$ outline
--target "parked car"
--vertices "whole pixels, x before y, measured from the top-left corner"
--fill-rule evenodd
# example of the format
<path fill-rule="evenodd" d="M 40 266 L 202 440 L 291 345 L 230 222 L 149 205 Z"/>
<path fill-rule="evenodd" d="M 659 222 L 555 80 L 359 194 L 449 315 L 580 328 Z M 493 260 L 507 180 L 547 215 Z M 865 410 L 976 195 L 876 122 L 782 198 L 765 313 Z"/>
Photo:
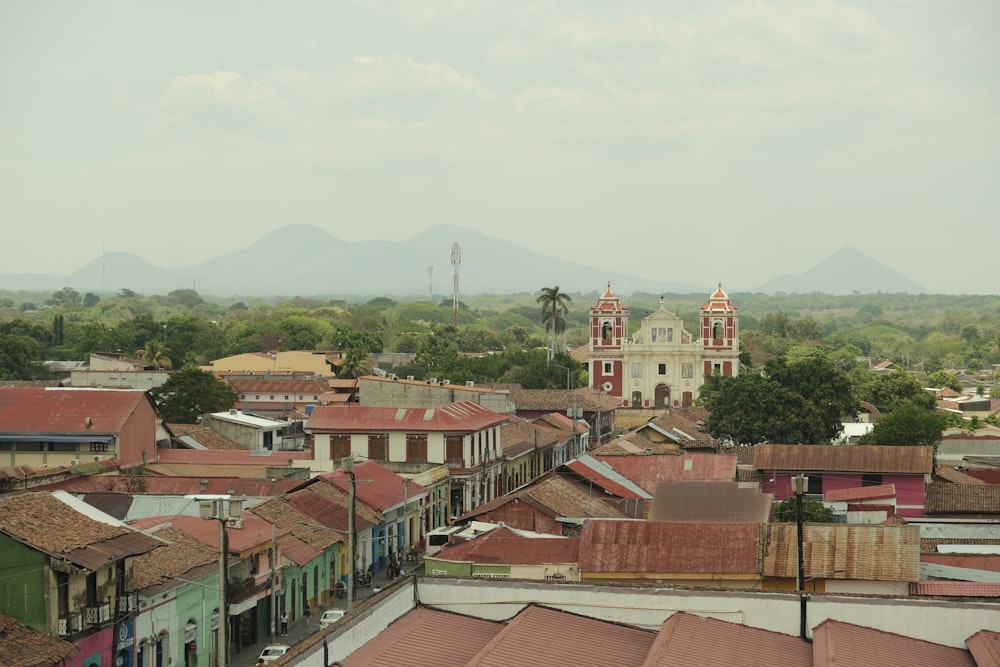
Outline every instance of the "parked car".
<path fill-rule="evenodd" d="M 321 627 L 330 625 L 341 619 L 345 615 L 346 611 L 341 609 L 329 609 L 324 612 L 320 618 L 319 623 Z"/>
<path fill-rule="evenodd" d="M 261 652 L 257 660 L 263 660 L 265 663 L 273 661 L 285 654 L 291 647 L 287 645 L 277 644 L 273 644 L 265 647 Z"/>

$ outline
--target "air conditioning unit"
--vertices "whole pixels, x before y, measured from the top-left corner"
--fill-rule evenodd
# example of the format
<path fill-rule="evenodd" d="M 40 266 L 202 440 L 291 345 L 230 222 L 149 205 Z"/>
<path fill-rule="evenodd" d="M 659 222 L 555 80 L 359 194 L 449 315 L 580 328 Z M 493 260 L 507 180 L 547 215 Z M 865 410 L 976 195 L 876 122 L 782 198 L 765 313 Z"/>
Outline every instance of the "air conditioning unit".
<path fill-rule="evenodd" d="M 451 383 L 452 382 L 448 379 L 444 379 L 439 383 L 441 386 L 450 385 Z"/>
<path fill-rule="evenodd" d="M 69 463 L 70 466 L 74 466 L 79 464 L 81 462 L 77 459 L 71 459 Z"/>
<path fill-rule="evenodd" d="M 390 380 L 394 381 L 398 381 L 399 377 L 395 374 L 390 374 Z"/>
<path fill-rule="evenodd" d="M 101 457 L 98 455 L 94 455 L 93 458 L 94 461 L 101 461 Z"/>
<path fill-rule="evenodd" d="M 415 377 L 412 375 L 408 375 L 406 379 L 409 381 L 414 381 Z"/>
<path fill-rule="evenodd" d="M 470 381 L 466 381 L 466 386 L 469 387 L 474 387 L 475 385 L 474 381 L 468 380 Z"/>
<path fill-rule="evenodd" d="M 236 529 L 242 529 L 244 525 L 242 518 L 231 517 L 227 519 L 227 524 L 229 528 Z"/>

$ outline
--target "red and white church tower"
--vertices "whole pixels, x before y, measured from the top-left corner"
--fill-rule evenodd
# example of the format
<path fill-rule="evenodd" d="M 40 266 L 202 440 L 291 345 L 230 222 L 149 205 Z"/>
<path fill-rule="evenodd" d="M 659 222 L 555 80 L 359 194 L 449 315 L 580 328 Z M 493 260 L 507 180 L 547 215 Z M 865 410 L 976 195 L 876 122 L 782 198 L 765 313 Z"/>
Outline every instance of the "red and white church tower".
<path fill-rule="evenodd" d="M 621 396 L 624 390 L 624 349 L 627 341 L 629 325 L 629 310 L 612 291 L 609 282 L 606 290 L 590 308 L 589 375 L 591 387 L 617 397 Z"/>
<path fill-rule="evenodd" d="M 701 309 L 700 326 L 701 330 L 700 335 L 703 352 L 702 366 L 705 379 L 716 374 L 733 377 L 739 374 L 739 330 L 737 310 L 719 283 L 718 289 L 709 297 L 709 301 Z"/>

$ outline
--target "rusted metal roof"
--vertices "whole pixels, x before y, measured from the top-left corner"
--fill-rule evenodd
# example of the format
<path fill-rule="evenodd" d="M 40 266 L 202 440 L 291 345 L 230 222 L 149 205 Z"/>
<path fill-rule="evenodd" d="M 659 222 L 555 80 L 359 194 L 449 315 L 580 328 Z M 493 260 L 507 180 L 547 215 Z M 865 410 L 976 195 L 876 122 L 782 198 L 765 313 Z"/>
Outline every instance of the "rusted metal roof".
<path fill-rule="evenodd" d="M 937 482 L 926 485 L 925 514 L 969 513 L 978 514 L 993 514 L 1000 513 L 1000 484 L 957 484 L 949 482 Z"/>
<path fill-rule="evenodd" d="M 961 472 L 950 466 L 940 466 L 934 471 L 934 475 L 939 478 L 946 481 L 958 484 L 984 484 L 984 481 Z"/>
<path fill-rule="evenodd" d="M 932 665 L 936 667 L 977 667 L 971 654 L 964 649 L 947 646 L 836 620 L 829 619 L 816 626 L 813 635 L 813 667 L 869 667 L 874 664 L 883 667 L 912 667 L 916 665 Z"/>
<path fill-rule="evenodd" d="M 272 536 L 272 525 L 263 519 L 248 511 L 241 513 L 243 528 L 231 528 L 227 530 L 230 554 L 239 555 L 259 551 L 270 547 Z M 141 529 L 146 529 L 168 523 L 208 545 L 218 550 L 219 542 L 219 522 L 186 515 L 176 515 L 168 517 L 153 517 L 137 520 L 131 524 Z M 290 532 L 283 529 L 277 529 L 274 535 L 280 539 Z"/>
<path fill-rule="evenodd" d="M 806 577 L 874 581 L 919 581 L 920 543 L 918 526 L 901 525 L 829 524 L 811 523 L 805 525 L 803 554 Z M 797 577 L 797 526 L 793 523 L 770 524 L 762 572 L 765 576 L 792 578 Z"/>
<path fill-rule="evenodd" d="M 282 540 L 280 550 L 283 557 L 287 558 L 299 566 L 304 566 L 321 554 L 321 551 L 311 546 L 302 540 L 294 537 Z"/>
<path fill-rule="evenodd" d="M 42 388 L 2 387 L 0 393 L 0 427 L 4 434 L 69 434 L 90 437 L 102 434 L 118 434 L 142 402 L 151 402 L 147 394 L 139 390 L 87 389 L 78 388 L 74 389 L 54 387 Z"/>
<path fill-rule="evenodd" d="M 774 497 L 771 493 L 761 493 L 757 487 L 741 488 L 736 482 L 662 482 L 657 485 L 649 515 L 649 521 L 672 522 L 726 523 L 767 523 Z"/>
<path fill-rule="evenodd" d="M 70 642 L 43 634 L 25 625 L 15 618 L 0 613 L 0 663 L 6 667 L 38 667 L 42 665 L 60 665 L 77 654 L 80 648 Z"/>
<path fill-rule="evenodd" d="M 1000 667 L 1000 632 L 985 630 L 981 630 L 967 639 L 966 644 L 975 660 L 977 667 Z"/>
<path fill-rule="evenodd" d="M 120 475 L 116 476 L 81 476 L 39 487 L 46 490 L 63 490 L 73 493 L 84 493 L 91 497 L 133 495 L 169 495 L 224 494 L 259 497 L 274 497 L 291 491 L 304 484 L 306 480 L 274 480 L 267 478 L 147 476 L 138 477 Z M 117 516 L 112 511 L 107 513 Z"/>
<path fill-rule="evenodd" d="M 676 612 L 665 621 L 642 667 L 717 667 L 738 665 L 742 667 L 812 667 L 812 646 L 801 638 L 684 612 Z"/>
<path fill-rule="evenodd" d="M 460 522 L 490 513 L 512 502 L 519 501 L 527 502 L 537 510 L 553 518 L 581 519 L 586 518 L 624 518 L 625 514 L 604 500 L 605 495 L 602 490 L 597 498 L 577 485 L 556 475 L 549 474 L 529 486 L 486 503 L 459 517 Z"/>
<path fill-rule="evenodd" d="M 349 529 L 348 494 L 329 484 L 315 483 L 308 487 L 288 494 L 285 499 L 296 509 L 322 525 L 346 533 Z M 356 502 L 355 529 L 360 531 L 382 522 L 382 515 L 362 502 Z"/>
<path fill-rule="evenodd" d="M 366 643 L 343 661 L 345 666 L 396 667 L 424 667 L 431 664 L 437 667 L 465 667 L 479 651 L 504 630 L 506 624 L 418 606 L 381 631 L 376 638 Z"/>
<path fill-rule="evenodd" d="M 759 535 L 761 528 L 756 524 L 663 523 L 632 520 L 591 520 L 585 522 L 581 534 L 581 544 L 579 565 L 581 572 L 602 573 L 724 574 L 759 575 Z"/>
<path fill-rule="evenodd" d="M 285 450 L 270 451 L 266 450 L 202 450 L 180 449 L 157 449 L 157 463 L 166 464 L 227 465 L 276 466 L 287 466 L 292 460 L 311 460 L 313 452 L 307 451 Z"/>
<path fill-rule="evenodd" d="M 896 497 L 896 490 L 894 484 L 887 484 L 868 487 L 859 487 L 831 490 L 824 495 L 825 502 L 853 502 L 867 500 L 884 499 Z"/>
<path fill-rule="evenodd" d="M 619 498 L 632 499 L 650 499 L 652 495 L 613 467 L 601 460 L 596 459 L 584 453 L 576 459 L 567 462 L 564 466 L 578 475 L 584 480 Z"/>
<path fill-rule="evenodd" d="M 656 636 L 653 632 L 614 624 L 558 610 L 530 605 L 508 622 L 505 628 L 474 657 L 465 664 L 469 667 L 509 667 L 513 665 L 553 665 L 602 666 L 612 665 L 624 667 L 642 665 Z"/>
<path fill-rule="evenodd" d="M 933 447 L 927 446 L 826 445 L 795 445 L 763 444 L 755 446 L 753 464 L 756 469 L 770 471 L 819 472 L 858 472 L 912 474 L 930 474 L 933 470 Z"/>
<path fill-rule="evenodd" d="M 304 427 L 309 432 L 334 433 L 395 432 L 393 431 L 468 433 L 499 425 L 506 421 L 506 417 L 487 409 L 472 401 L 463 401 L 436 408 L 408 408 L 352 406 L 318 406 Z"/>
<path fill-rule="evenodd" d="M 374 461 L 365 461 L 354 465 L 355 491 L 358 500 L 380 512 L 404 503 L 407 499 L 411 501 L 420 496 L 426 495 L 426 489 L 422 486 L 406 479 Z M 317 478 L 320 482 L 332 485 L 347 493 L 350 488 L 349 474 L 340 468 L 331 473 L 320 474 Z"/>
<path fill-rule="evenodd" d="M 737 464 L 737 455 L 687 453 L 679 455 L 664 454 L 658 455 L 620 455 L 595 457 L 613 468 L 640 486 L 648 492 L 655 495 L 658 484 L 662 482 L 679 481 L 728 482 L 735 479 Z"/>
<path fill-rule="evenodd" d="M 553 563 L 576 563 L 579 555 L 580 542 L 579 538 L 560 537 L 521 537 L 505 527 L 499 527 L 473 539 L 447 546 L 433 556 L 433 559 L 460 562 L 473 562 L 483 564 L 526 565 L 539 565 Z"/>

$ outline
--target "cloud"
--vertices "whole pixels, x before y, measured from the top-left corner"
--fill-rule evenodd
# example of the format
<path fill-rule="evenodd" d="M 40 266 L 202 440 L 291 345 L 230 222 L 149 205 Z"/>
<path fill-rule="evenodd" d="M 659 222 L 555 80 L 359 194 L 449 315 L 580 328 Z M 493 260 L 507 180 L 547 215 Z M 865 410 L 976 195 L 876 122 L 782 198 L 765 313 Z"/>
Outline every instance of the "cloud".
<path fill-rule="evenodd" d="M 246 78 L 237 72 L 216 69 L 207 74 L 192 74 L 175 76 L 170 79 L 167 91 L 161 98 L 161 106 L 168 110 L 189 114 L 213 110 L 227 114 L 254 118 L 267 121 L 285 121 L 292 113 L 291 107 L 272 87 Z"/>

